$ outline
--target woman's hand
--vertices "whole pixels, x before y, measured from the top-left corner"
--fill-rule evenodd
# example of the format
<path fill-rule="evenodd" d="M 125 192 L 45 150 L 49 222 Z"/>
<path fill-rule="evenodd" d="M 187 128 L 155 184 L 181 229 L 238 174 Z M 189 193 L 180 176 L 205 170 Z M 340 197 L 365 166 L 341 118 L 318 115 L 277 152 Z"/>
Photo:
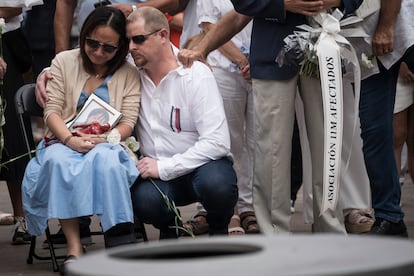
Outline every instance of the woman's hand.
<path fill-rule="evenodd" d="M 71 149 L 81 153 L 85 153 L 89 152 L 92 148 L 94 148 L 96 144 L 93 138 L 90 137 L 90 135 L 79 133 L 74 133 L 74 135 L 69 138 L 65 143 L 65 145 L 71 148 Z"/>

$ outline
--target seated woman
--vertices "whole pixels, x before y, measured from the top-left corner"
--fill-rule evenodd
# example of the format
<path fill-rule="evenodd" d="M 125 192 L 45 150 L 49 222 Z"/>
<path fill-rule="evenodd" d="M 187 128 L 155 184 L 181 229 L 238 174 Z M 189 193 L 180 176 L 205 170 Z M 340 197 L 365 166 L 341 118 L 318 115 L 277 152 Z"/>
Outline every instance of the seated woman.
<path fill-rule="evenodd" d="M 125 18 L 122 12 L 117 9 L 109 7 L 102 7 L 94 10 L 85 21 L 80 34 L 80 48 L 59 53 L 52 62 L 51 70 L 53 77 L 47 84 L 48 101 L 44 110 L 44 120 L 47 127 L 46 136 L 54 138 L 59 142 L 45 147 L 45 139 L 40 142 L 36 155 L 27 166 L 23 183 L 23 200 L 29 232 L 33 235 L 43 234 L 49 218 L 58 218 L 67 240 L 67 262 L 75 259 L 82 254 L 77 217 L 99 214 L 102 230 L 107 232 L 116 225 L 125 224 L 132 226 L 134 220 L 129 189 L 139 174 L 134 162 L 121 145 L 108 143 L 106 139 L 106 133 L 99 135 L 84 134 L 79 132 L 71 132 L 66 125 L 81 108 L 89 95 L 95 94 L 123 114 L 115 128 L 123 140 L 130 136 L 138 116 L 140 96 L 140 84 L 136 68 L 125 60 L 128 50 L 128 42 L 125 32 Z"/>

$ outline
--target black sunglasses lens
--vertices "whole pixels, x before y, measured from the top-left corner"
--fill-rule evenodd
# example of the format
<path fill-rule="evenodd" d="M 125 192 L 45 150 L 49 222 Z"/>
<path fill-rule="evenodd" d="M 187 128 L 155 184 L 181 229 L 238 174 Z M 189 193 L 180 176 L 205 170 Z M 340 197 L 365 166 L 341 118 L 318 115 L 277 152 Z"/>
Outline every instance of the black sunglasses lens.
<path fill-rule="evenodd" d="M 99 48 L 100 44 L 98 41 L 92 39 L 88 39 L 88 38 L 84 41 L 86 41 L 86 43 L 90 48 L 95 49 Z"/>
<path fill-rule="evenodd" d="M 117 47 L 110 45 L 104 44 L 103 47 L 103 51 L 107 52 L 108 53 L 113 53 L 116 49 Z"/>
<path fill-rule="evenodd" d="M 146 38 L 144 35 L 136 35 L 138 36 L 134 36 L 131 38 L 134 43 L 137 44 L 141 44 L 145 42 Z"/>
<path fill-rule="evenodd" d="M 99 48 L 100 45 L 102 45 L 102 48 L 104 52 L 109 53 L 113 53 L 117 48 L 118 47 L 107 44 L 102 44 L 98 41 L 88 38 L 86 38 L 85 41 L 87 45 L 91 48 L 95 50 Z"/>

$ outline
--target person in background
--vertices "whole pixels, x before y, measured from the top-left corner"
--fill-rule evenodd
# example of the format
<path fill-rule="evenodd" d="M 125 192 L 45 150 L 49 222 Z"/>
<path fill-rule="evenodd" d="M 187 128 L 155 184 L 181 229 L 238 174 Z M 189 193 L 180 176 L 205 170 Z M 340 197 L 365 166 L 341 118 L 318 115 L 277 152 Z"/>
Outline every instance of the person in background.
<path fill-rule="evenodd" d="M 237 181 L 230 153 L 230 137 L 222 101 L 214 76 L 206 65 L 196 62 L 192 68 L 185 69 L 178 62 L 176 56 L 177 49 L 171 46 L 169 38 L 169 25 L 163 13 L 152 7 L 141 7 L 127 17 L 127 35 L 130 40 L 130 52 L 136 65 L 140 70 L 142 89 L 141 107 L 137 127 L 138 138 L 141 144 L 140 150 L 144 157 L 137 164 L 140 176 L 132 188 L 132 197 L 135 213 L 142 222 L 154 225 L 160 232 L 160 238 L 177 238 L 175 215 L 168 207 L 159 191 L 160 190 L 177 206 L 183 206 L 197 201 L 201 202 L 208 212 L 209 235 L 228 235 L 228 226 L 238 196 Z"/>
<path fill-rule="evenodd" d="M 404 222 L 404 213 L 400 205 L 401 195 L 401 190 L 393 142 L 394 138 L 393 119 L 396 86 L 401 61 L 406 59 L 414 44 L 414 23 L 411 17 L 414 11 L 414 2 L 397 0 L 393 1 L 381 0 L 381 8 L 363 21 L 361 25 L 369 36 L 372 52 L 378 64 L 378 70 L 362 76 L 359 112 L 361 124 L 361 135 L 363 142 L 363 150 L 366 167 L 371 187 L 372 206 L 375 212 L 375 222 L 369 234 L 402 237 L 408 237 L 406 226 Z M 356 51 L 363 48 L 358 45 L 354 45 Z M 414 68 L 409 67 L 413 72 Z"/>
<path fill-rule="evenodd" d="M 67 255 L 63 263 L 74 262 L 83 252 L 79 232 L 78 217 L 98 214 L 105 237 L 105 247 L 111 247 L 136 241 L 133 231 L 133 223 L 134 219 L 131 200 L 130 188 L 138 175 L 134 160 L 130 158 L 126 150 L 119 144 L 108 143 L 106 136 L 118 136 L 120 140 L 124 140 L 131 135 L 137 119 L 140 103 L 140 85 L 136 70 L 126 59 L 128 52 L 128 42 L 125 31 L 125 16 L 118 9 L 107 7 L 96 8 L 87 18 L 80 32 L 80 48 L 61 52 L 53 59 L 50 71 L 54 77 L 47 82 L 47 91 L 49 98 L 44 109 L 44 120 L 48 129 L 46 135 L 55 143 L 47 143 L 44 138 L 38 146 L 39 151 L 27 166 L 23 183 L 23 201 L 29 232 L 33 235 L 42 235 L 47 225 L 47 219 L 58 218 L 67 241 Z M 119 122 L 111 131 L 97 135 L 70 131 L 66 125 L 82 107 L 91 94 L 94 94 L 123 114 Z M 122 227 L 124 231 L 115 239 L 106 239 L 112 233 L 111 229 Z"/>
<path fill-rule="evenodd" d="M 1 40 L 4 60 L 7 64 L 7 69 L 3 79 L 3 104 L 7 103 L 4 114 L 5 123 L 2 127 L 4 138 L 4 145 L 2 149 L 1 158 L 2 163 L 15 157 L 26 153 L 24 146 L 25 142 L 20 130 L 17 126 L 19 125 L 14 104 L 14 96 L 16 91 L 27 81 L 31 82 L 31 66 L 32 60 L 29 46 L 21 28 L 21 23 L 23 19 L 22 13 L 33 6 L 42 4 L 42 1 L 36 0 L 16 0 L 10 5 L 11 1 L 6 1 L 10 4 L 0 4 L 0 18 L 4 18 L 6 22 L 5 26 L 2 30 L 2 38 Z M 0 179 L 6 181 L 8 188 L 13 208 L 15 229 L 13 231 L 12 244 L 24 244 L 30 242 L 30 236 L 27 231 L 22 204 L 21 187 L 24 171 L 28 161 L 28 156 L 15 161 L 1 168 Z M 27 132 L 31 136 L 30 120 L 26 117 Z"/>
<path fill-rule="evenodd" d="M 227 32 L 221 36 L 222 40 L 216 44 L 212 43 L 202 50 L 201 58 L 197 53 L 197 59 L 203 59 L 207 53 L 231 37 L 242 28 L 253 18 L 253 25 L 250 56 L 250 73 L 252 77 L 256 143 L 255 144 L 253 192 L 253 202 L 256 215 L 262 232 L 266 234 L 285 233 L 289 232 L 290 218 L 290 182 L 291 144 L 295 110 L 294 106 L 297 86 L 299 80 L 301 94 L 305 107 L 306 125 L 311 148 L 312 164 L 312 176 L 313 198 L 315 218 L 313 225 L 313 232 L 325 232 L 346 233 L 341 207 L 321 213 L 322 196 L 322 160 L 323 144 L 321 140 L 323 133 L 322 99 L 319 80 L 308 77 L 298 76 L 298 66 L 279 66 L 275 61 L 277 55 L 284 44 L 283 39 L 295 30 L 297 25 L 307 23 L 306 16 L 311 16 L 329 8 L 341 6 L 345 14 L 351 13 L 357 8 L 361 1 L 296 1 L 281 1 L 253 0 L 251 1 L 232 1 L 237 12 L 233 11 L 227 18 L 223 16 L 221 27 L 225 26 Z M 274 38 L 270 47 L 266 42 L 270 36 Z M 190 56 L 183 55 L 182 60 L 185 65 Z"/>
<path fill-rule="evenodd" d="M 414 67 L 414 50 L 412 50 L 406 54 L 409 59 L 401 63 L 399 74 L 399 78 L 397 83 L 395 104 L 394 111 L 394 149 L 400 177 L 401 177 L 401 168 L 403 167 L 402 160 L 402 152 L 404 144 L 406 144 L 407 152 L 407 166 L 408 172 L 412 179 L 414 179 L 414 72 L 409 69 L 406 62 L 411 62 L 411 67 Z M 399 182 L 403 185 L 403 180 Z"/>
<path fill-rule="evenodd" d="M 237 175 L 239 192 L 239 198 L 231 221 L 229 227 L 229 234 L 256 233 L 260 232 L 253 209 L 252 196 L 253 164 L 253 109 L 251 80 L 249 73 L 249 65 L 248 58 L 250 47 L 251 24 L 248 24 L 242 31 L 237 34 L 228 42 L 209 54 L 207 61 L 211 67 L 223 100 L 227 121 L 229 126 L 231 141 L 231 151 L 234 157 L 234 167 Z M 229 11 L 234 8 L 230 1 L 214 0 L 197 1 L 197 11 L 198 23 L 204 33 L 208 33 L 211 27 L 223 16 Z"/>
<path fill-rule="evenodd" d="M 183 24 L 183 12 L 181 12 L 174 15 L 169 15 L 168 13 L 164 13 L 169 23 L 170 29 L 170 39 L 174 46 L 178 48 L 180 47 L 180 37 L 182 32 Z"/>
<path fill-rule="evenodd" d="M 23 26 L 23 30 L 28 42 L 32 56 L 33 82 L 39 74 L 45 67 L 50 65 L 51 61 L 55 55 L 55 50 L 53 26 L 53 21 L 55 10 L 56 0 L 43 0 L 43 5 L 34 6 L 31 10 L 27 11 L 24 17 Z M 33 126 L 35 126 L 33 135 L 35 144 L 36 144 L 43 138 L 44 126 L 43 122 L 41 118 L 32 118 L 34 122 Z"/>
<path fill-rule="evenodd" d="M 13 214 L 4 212 L 5 211 L 0 211 L 0 225 L 10 225 L 14 223 L 14 218 Z M 5 74 L 7 69 L 7 65 L 5 61 L 4 61 L 2 57 L 0 57 L 0 80 L 3 80 Z M 0 126 L 1 128 L 4 124 L 4 115 L 1 115 L 0 113 L 1 122 Z M 1 137 L 0 137 L 2 145 L 3 145 L 4 140 L 3 139 L 3 133 L 0 133 Z M 0 105 L 4 104 L 3 103 L 2 100 L 4 99 L 0 98 Z"/>

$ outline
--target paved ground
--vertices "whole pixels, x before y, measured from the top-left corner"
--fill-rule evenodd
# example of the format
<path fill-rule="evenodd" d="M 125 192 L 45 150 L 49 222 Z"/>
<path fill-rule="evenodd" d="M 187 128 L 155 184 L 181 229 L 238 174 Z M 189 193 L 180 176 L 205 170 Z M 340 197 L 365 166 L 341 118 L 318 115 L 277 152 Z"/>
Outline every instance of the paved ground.
<path fill-rule="evenodd" d="M 13 226 L 0 226 L 0 275 L 58 275 L 57 273 L 53 273 L 51 265 L 49 261 L 42 261 L 34 260 L 33 265 L 25 264 L 29 246 L 27 245 L 14 246 L 10 244 Z M 409 230 L 409 234 L 410 240 L 414 240 L 414 185 L 409 178 L 403 188 L 403 208 L 406 214 L 405 221 Z M 302 200 L 299 194 L 296 206 L 296 211 L 292 218 L 292 228 L 294 233 L 310 232 L 310 226 L 303 223 L 302 204 Z M 7 191 L 7 187 L 4 182 L 0 182 L 0 210 L 10 212 L 11 206 Z M 88 248 L 88 252 L 91 252 L 103 249 L 103 236 L 93 236 L 93 240 L 94 244 Z M 193 205 L 181 209 L 184 221 L 194 214 L 195 210 Z M 148 235 L 150 240 L 158 240 L 158 232 L 150 226 L 146 226 Z M 92 230 L 99 230 L 97 218 L 93 218 Z M 51 224 L 52 232 L 55 232 L 58 228 L 57 222 L 52 220 Z M 37 252 L 46 254 L 49 251 L 39 248 Z M 57 252 L 64 255 L 65 249 L 58 249 Z M 39 245 L 44 239 L 44 237 L 39 237 Z"/>

